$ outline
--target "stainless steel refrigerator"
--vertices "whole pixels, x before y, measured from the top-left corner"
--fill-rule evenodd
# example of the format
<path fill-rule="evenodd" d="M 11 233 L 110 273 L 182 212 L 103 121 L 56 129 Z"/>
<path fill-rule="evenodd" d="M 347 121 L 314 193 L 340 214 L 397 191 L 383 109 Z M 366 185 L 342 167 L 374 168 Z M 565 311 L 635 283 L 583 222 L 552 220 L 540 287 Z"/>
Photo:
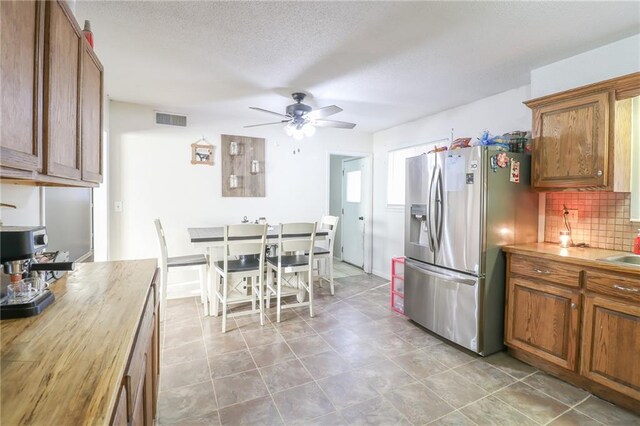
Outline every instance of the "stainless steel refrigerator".
<path fill-rule="evenodd" d="M 405 314 L 426 328 L 457 344 L 482 355 L 488 355 L 503 349 L 503 328 L 505 281 L 505 257 L 501 250 L 504 245 L 537 241 L 538 195 L 530 190 L 530 155 L 507 153 L 501 154 L 496 148 L 479 146 L 412 157 L 406 160 L 405 237 Z"/>

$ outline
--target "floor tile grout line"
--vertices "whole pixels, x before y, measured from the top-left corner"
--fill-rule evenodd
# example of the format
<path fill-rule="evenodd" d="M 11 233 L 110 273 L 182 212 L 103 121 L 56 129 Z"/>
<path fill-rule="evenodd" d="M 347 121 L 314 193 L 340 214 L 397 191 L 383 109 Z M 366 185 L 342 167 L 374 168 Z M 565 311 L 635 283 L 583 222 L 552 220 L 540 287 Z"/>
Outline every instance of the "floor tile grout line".
<path fill-rule="evenodd" d="M 245 336 L 240 329 L 241 335 L 251 357 L 253 361 L 256 366 L 257 371 L 264 385 L 276 411 L 281 420 L 283 425 L 286 424 L 278 406 L 269 387 L 260 370 L 250 349 Z M 271 323 L 270 321 L 267 316 L 267 320 Z M 253 400 L 243 401 L 248 402 Z M 276 332 L 279 333 L 276 328 Z M 254 400 L 258 398 L 254 398 Z"/>
<path fill-rule="evenodd" d="M 304 364 L 301 359 L 298 355 L 291 347 L 289 343 L 283 338 L 287 346 L 291 351 L 294 355 L 295 359 L 299 362 L 315 384 L 320 390 L 324 396 L 334 409 L 333 413 L 335 412 L 340 415 L 336 407 L 323 389 L 315 378 L 307 368 Z M 330 347 L 332 347 L 322 337 L 318 332 L 318 336 Z M 304 317 L 299 316 L 308 324 Z M 308 382 L 299 386 L 303 386 L 311 382 Z M 325 415 L 332 414 L 327 412 Z M 318 416 L 314 418 L 322 417 L 323 416 Z M 311 356 L 318 355 L 316 354 L 310 355 Z"/>
<path fill-rule="evenodd" d="M 172 390 L 178 389 L 203 383 L 210 381 L 214 394 L 214 398 L 216 405 L 216 414 L 218 418 L 218 422 L 221 423 L 219 411 L 215 389 L 211 376 L 211 369 L 207 358 L 207 367 L 209 371 L 209 380 L 203 380 L 202 382 L 192 383 L 187 384 L 182 386 L 172 387 Z M 200 313 L 198 309 L 197 298 L 193 297 L 193 302 L 196 306 L 196 313 L 198 322 L 200 326 L 202 335 L 201 339 L 206 353 L 206 346 L 204 342 L 204 331 L 202 326 L 202 322 Z M 162 340 L 161 347 L 160 345 L 161 359 L 162 359 L 165 348 L 164 347 L 164 336 L 160 339 Z M 167 392 L 167 390 L 162 390 L 161 387 L 163 377 L 161 373 L 160 376 L 159 389 L 158 393 L 163 392 Z M 166 324 L 167 318 L 164 319 L 165 324 L 162 328 L 166 328 Z M 160 421 L 160 413 L 158 413 L 157 421 Z M 163 368 L 167 368 L 167 365 L 164 365 Z M 177 365 L 175 364 L 169 364 L 172 365 Z"/>
<path fill-rule="evenodd" d="M 204 312 L 198 315 L 199 322 L 201 329 L 202 335 L 202 339 L 204 347 L 206 358 L 207 365 L 209 370 L 209 377 L 213 391 L 216 405 L 216 410 L 218 419 L 218 423 L 221 425 L 222 423 L 220 411 L 220 407 L 218 402 L 217 393 L 214 382 L 213 375 L 213 370 L 212 370 L 207 347 L 204 337 L 204 329 L 203 322 Z M 236 321 L 232 319 L 232 321 Z"/>
<path fill-rule="evenodd" d="M 484 399 L 488 398 L 520 381 L 520 378 L 515 381 L 499 388 L 492 392 L 488 391 L 482 387 L 482 389 L 490 393 L 474 401 L 472 401 L 458 408 L 459 411 Z M 496 397 L 499 401 L 514 409 L 519 413 L 523 415 L 536 423 L 539 423 L 518 410 L 510 404 L 497 397 Z M 495 368 L 497 367 L 490 365 Z M 478 386 L 480 385 L 475 385 Z"/>
<path fill-rule="evenodd" d="M 583 412 L 576 408 L 592 396 L 590 392 L 586 397 L 574 404 L 568 407 L 570 408 L 560 415 L 546 423 L 547 425 L 551 423 L 560 417 L 569 412 L 573 410 L 591 419 L 600 424 L 604 424 L 596 419 Z"/>
<path fill-rule="evenodd" d="M 552 399 L 568 407 L 569 408 L 559 415 L 555 417 L 545 424 L 545 425 L 550 423 L 568 412 L 574 409 L 588 399 L 591 395 L 589 392 L 587 396 L 576 403 L 572 404 L 569 404 L 561 400 L 546 392 L 542 389 L 540 389 L 524 381 L 526 379 L 538 373 L 543 373 L 542 371 L 538 370 L 518 380 L 519 381 L 535 390 Z M 599 421 L 595 419 L 578 410 L 577 411 L 592 419 L 597 422 Z M 512 405 L 502 399 L 500 400 L 510 405 Z"/>
<path fill-rule="evenodd" d="M 390 393 L 396 390 L 397 389 L 401 389 L 415 384 L 419 384 L 432 393 L 440 400 L 446 405 L 453 409 L 449 412 L 446 414 L 449 414 L 457 409 L 449 403 L 441 396 L 435 392 L 423 383 L 421 381 L 417 381 L 417 382 L 406 384 L 395 389 L 389 391 L 384 394 L 380 394 L 386 399 L 393 405 L 393 402 L 388 400 L 386 396 L 386 394 Z M 433 421 L 434 421 L 438 419 L 433 419 Z M 394 407 L 395 409 L 395 404 Z"/>
<path fill-rule="evenodd" d="M 404 414 L 398 410 L 392 402 L 388 400 L 383 393 L 377 393 L 379 394 L 375 397 L 370 399 L 374 399 L 378 397 L 380 397 L 384 400 L 390 403 L 395 410 L 399 412 L 401 416 L 412 424 L 414 424 L 412 422 L 408 420 Z M 337 376 L 341 374 L 348 373 L 367 366 L 372 364 L 367 364 L 354 368 L 353 366 L 349 365 L 349 369 L 347 371 L 339 373 L 333 376 L 330 376 L 323 378 L 323 380 L 328 378 Z M 392 363 L 400 368 L 404 371 L 405 371 L 402 367 L 393 362 L 390 357 L 374 348 L 373 349 L 387 360 L 386 361 L 386 362 L 391 361 Z M 336 352 L 340 357 L 340 353 L 319 333 L 321 338 L 332 348 L 334 352 Z M 411 383 L 401 386 L 397 388 L 401 388 L 405 386 L 408 386 L 417 382 L 423 385 L 424 387 L 424 384 L 423 384 L 413 376 L 407 372 L 409 376 L 417 380 Z M 367 290 L 363 290 L 363 291 L 352 296 L 350 297 L 356 297 L 354 296 L 373 290 L 371 289 Z M 367 401 L 363 401 L 343 408 L 343 410 L 358 404 L 366 402 Z M 451 406 L 438 395 L 434 393 L 438 398 L 442 399 L 444 403 L 450 406 Z M 340 410 L 335 411 L 340 415 Z M 349 299 L 347 298 L 346 298 L 342 300 L 344 301 Z M 324 392 L 324 390 L 318 385 L 323 392 Z M 415 350 L 419 350 L 419 348 L 415 348 Z M 384 285 L 388 285 L 386 284 L 382 284 L 381 286 Z M 391 332 L 394 334 L 395 336 L 395 332 Z M 381 362 L 385 362 L 385 361 L 379 361 Z M 344 302 L 347 303 L 349 302 Z M 376 363 L 371 363 L 374 364 Z M 303 366 L 304 368 L 304 363 Z"/>
<path fill-rule="evenodd" d="M 538 390 L 532 386 L 527 384 L 528 383 L 523 382 L 524 379 L 536 373 L 536 371 L 526 376 L 521 379 L 516 379 L 516 381 L 500 388 L 480 399 L 476 401 L 470 403 L 461 408 L 461 409 L 466 407 L 482 399 L 484 399 L 490 396 L 493 396 L 503 403 L 515 410 L 527 418 L 531 420 L 537 424 L 547 424 L 545 423 L 541 423 L 537 421 L 525 413 L 520 410 L 515 406 L 499 397 L 497 394 L 503 390 L 519 382 L 520 382 L 530 387 L 535 390 Z M 486 363 L 497 369 L 498 368 L 488 363 Z M 567 404 L 561 403 L 566 406 Z M 514 377 L 510 375 L 513 379 Z"/>
<path fill-rule="evenodd" d="M 569 412 L 575 409 L 576 412 L 599 423 L 600 422 L 587 414 L 579 410 L 577 407 L 589 399 L 593 395 L 589 393 L 582 399 L 573 404 L 568 404 L 547 393 L 542 389 L 541 389 L 524 381 L 532 376 L 541 372 L 537 370 L 530 373 L 520 378 L 517 377 L 511 373 L 497 365 L 494 365 L 488 362 L 484 362 L 488 365 L 498 370 L 502 373 L 512 378 L 514 381 L 508 385 L 499 388 L 494 391 L 459 408 L 453 407 L 453 411 L 439 418 L 445 417 L 456 411 L 467 418 L 467 417 L 461 410 L 475 403 L 491 396 L 496 396 L 497 400 L 513 409 L 527 418 L 532 418 L 516 407 L 496 395 L 498 393 L 508 387 L 520 382 L 524 384 L 543 395 L 550 398 L 567 407 L 567 409 L 552 419 L 547 421 L 545 424 L 552 422 Z M 360 310 L 356 305 L 351 303 L 353 299 L 363 295 L 368 296 L 375 289 L 388 286 L 388 283 L 384 284 L 381 284 L 375 287 L 362 290 L 341 300 L 334 300 L 328 303 L 325 302 L 318 306 L 318 312 L 322 312 L 337 323 L 341 321 L 331 314 L 332 310 L 332 306 L 339 305 L 346 307 L 350 309 L 354 309 L 363 314 L 366 315 L 365 311 Z M 413 380 L 417 380 L 419 384 L 423 385 L 430 390 L 437 396 L 442 399 L 448 404 L 441 395 L 423 382 L 429 377 L 445 373 L 453 370 L 457 374 L 461 374 L 456 370 L 463 366 L 477 361 L 482 363 L 482 358 L 475 358 L 454 367 L 450 367 L 433 375 L 428 376 L 424 379 L 419 379 L 401 366 L 390 355 L 380 352 L 376 349 L 377 352 L 386 359 L 390 359 L 394 365 L 406 372 Z M 296 310 L 292 310 L 295 316 L 291 319 L 300 319 L 310 327 L 316 335 L 320 336 L 321 340 L 327 344 L 332 352 L 337 353 L 339 357 L 341 355 L 334 346 L 330 344 L 322 334 L 330 333 L 334 329 L 325 329 L 324 333 L 320 333 L 307 318 Z M 302 362 L 302 358 L 292 351 L 288 341 L 292 338 L 286 339 L 279 328 L 275 326 L 273 321 L 268 320 L 270 324 L 276 329 L 276 334 L 280 335 L 283 339 L 283 343 L 285 343 L 293 353 L 295 359 L 301 362 L 302 366 L 312 379 L 307 384 L 312 382 L 319 383 L 317 379 L 311 375 L 306 367 Z M 260 371 L 260 369 L 255 362 L 255 359 L 248 347 L 247 338 L 245 334 L 248 331 L 239 326 L 237 327 L 241 335 L 242 335 L 246 350 L 248 351 L 257 369 Z M 413 350 L 408 352 L 414 352 L 419 350 L 428 354 L 428 350 L 430 347 L 442 344 L 446 344 L 446 342 L 439 342 L 428 346 L 415 346 Z M 395 335 L 401 340 L 413 346 L 413 343 L 406 339 L 401 335 L 397 333 L 403 331 L 404 329 L 391 330 L 386 335 Z M 197 309 L 200 327 L 204 338 L 203 321 L 200 310 Z M 212 368 L 208 357 L 209 352 L 205 346 L 205 352 L 207 355 L 208 366 L 211 379 L 213 380 L 212 373 Z M 172 349 L 170 348 L 164 348 L 164 345 L 166 338 L 166 323 L 163 323 L 163 330 L 165 330 L 162 337 L 163 349 Z M 359 368 L 364 368 L 367 364 L 356 368 L 348 365 L 346 372 L 351 372 L 355 371 Z M 331 411 L 340 415 L 341 411 L 336 409 L 332 402 L 331 404 L 335 411 Z M 387 319 L 386 315 L 385 317 L 376 318 L 372 318 L 374 321 L 378 319 L 381 321 Z M 266 383 L 264 377 L 260 372 L 260 376 L 266 386 Z M 267 388 L 267 389 L 273 401 L 273 393 Z M 194 297 L 193 302 L 198 307 L 198 303 Z M 310 337 L 309 336 L 301 335 L 296 338 Z M 362 402 L 350 405 L 350 407 L 367 401 L 362 401 Z M 326 398 L 326 394 L 322 388 L 320 388 L 323 393 Z M 375 339 L 377 337 L 372 335 L 371 339 Z M 405 355 L 408 353 L 403 353 L 397 356 Z M 272 343 L 268 343 L 262 346 L 270 345 Z M 274 365 L 280 364 L 280 362 L 276 362 Z M 432 357 L 436 362 L 437 358 Z M 281 418 L 283 421 L 281 413 L 279 413 Z M 175 365 L 173 364 L 169 364 L 166 366 Z M 215 385 L 214 387 L 214 396 L 215 394 Z M 331 414 L 329 412 L 323 415 Z M 218 413 L 219 421 L 221 419 Z M 242 372 L 234 373 L 235 374 L 239 374 Z M 336 374 L 338 375 L 345 372 L 343 372 Z M 368 299 L 363 299 L 361 300 L 365 301 Z M 356 332 L 351 329 L 348 330 Z M 437 421 L 438 419 L 432 420 Z M 379 306 L 383 305 L 375 305 Z"/>
<path fill-rule="evenodd" d="M 475 425 L 479 425 L 463 413 L 457 408 L 454 409 L 454 410 L 444 415 L 423 424 L 423 426 L 425 426 L 433 424 L 438 421 L 454 413 L 459 413 L 470 421 Z"/>
<path fill-rule="evenodd" d="M 290 347 L 289 343 L 283 338 L 283 339 L 298 361 L 309 375 L 331 405 L 334 409 L 333 413 L 334 412 L 338 414 L 341 418 L 340 410 L 338 410 L 324 390 L 315 378 L 307 368 L 304 364 L 301 359 L 295 351 Z M 316 331 L 317 335 L 335 352 L 340 356 L 339 352 L 319 333 Z M 355 369 L 347 362 L 349 368 L 347 371 L 339 373 L 333 376 L 329 376 L 322 379 L 322 380 L 342 374 L 350 372 Z M 306 318 L 301 315 L 299 316 L 309 325 L 313 328 L 313 326 L 308 322 Z M 330 412 L 325 414 L 309 420 L 311 420 L 319 418 L 325 415 L 331 414 Z M 326 313 L 329 315 L 337 321 L 339 321 L 328 312 Z M 333 303 L 338 303 L 347 299 L 344 299 Z M 382 394 L 378 393 L 377 397 L 382 397 Z M 309 355 L 310 356 L 314 356 L 319 354 Z M 350 406 L 357 405 L 358 404 L 353 404 Z M 366 291 L 360 292 L 362 293 L 367 292 Z M 380 355 L 385 356 L 384 353 Z M 289 389 L 296 388 L 293 387 Z"/>

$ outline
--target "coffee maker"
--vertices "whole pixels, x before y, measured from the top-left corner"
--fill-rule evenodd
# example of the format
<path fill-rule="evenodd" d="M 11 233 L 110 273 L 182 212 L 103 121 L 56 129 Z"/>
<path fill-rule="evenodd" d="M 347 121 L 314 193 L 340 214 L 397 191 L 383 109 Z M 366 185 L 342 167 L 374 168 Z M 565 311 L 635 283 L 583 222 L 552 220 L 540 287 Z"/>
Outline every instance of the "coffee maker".
<path fill-rule="evenodd" d="M 42 226 L 37 227 L 0 226 L 0 262 L 2 270 L 2 283 L 0 287 L 0 319 L 20 318 L 37 315 L 53 302 L 55 298 L 44 279 L 44 274 L 48 271 L 69 271 L 74 269 L 74 262 L 52 262 L 40 263 L 36 260 L 36 256 L 42 254 L 47 245 L 46 227 Z"/>

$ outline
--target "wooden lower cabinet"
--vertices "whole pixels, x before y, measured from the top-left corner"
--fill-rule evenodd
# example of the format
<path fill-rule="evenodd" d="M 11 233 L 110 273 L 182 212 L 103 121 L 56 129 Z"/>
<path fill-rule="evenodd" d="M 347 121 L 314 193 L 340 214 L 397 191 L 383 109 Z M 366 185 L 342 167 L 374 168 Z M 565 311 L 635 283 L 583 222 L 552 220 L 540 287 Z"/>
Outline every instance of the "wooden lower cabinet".
<path fill-rule="evenodd" d="M 640 307 L 606 297 L 587 294 L 585 298 L 585 312 L 583 326 L 581 374 L 594 381 L 611 388 L 640 401 Z"/>
<path fill-rule="evenodd" d="M 159 375 L 159 343 L 158 300 L 157 293 L 157 273 L 147 299 L 136 337 L 123 381 L 120 395 L 112 419 L 112 425 L 153 425 L 157 410 L 157 403 Z"/>
<path fill-rule="evenodd" d="M 513 356 L 615 403 L 640 414 L 640 276 L 636 273 L 584 266 L 527 255 L 508 253 L 508 260 L 505 314 L 505 343 Z M 569 276 L 576 277 L 577 286 L 573 286 Z M 564 277 L 557 282 L 553 281 L 556 276 Z M 548 270 L 549 274 L 535 275 Z"/>
<path fill-rule="evenodd" d="M 579 296 L 578 292 L 545 284 L 540 284 L 527 279 L 514 277 L 509 280 L 507 315 L 506 343 L 514 347 L 531 352 L 550 362 L 571 370 L 575 370 L 578 348 Z"/>

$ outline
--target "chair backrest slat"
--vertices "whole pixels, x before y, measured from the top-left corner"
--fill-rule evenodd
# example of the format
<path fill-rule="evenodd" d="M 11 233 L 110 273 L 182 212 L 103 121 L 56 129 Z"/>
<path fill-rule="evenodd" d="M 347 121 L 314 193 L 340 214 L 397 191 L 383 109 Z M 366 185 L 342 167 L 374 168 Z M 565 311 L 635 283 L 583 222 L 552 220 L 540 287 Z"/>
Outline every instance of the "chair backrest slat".
<path fill-rule="evenodd" d="M 284 253 L 297 252 L 312 252 L 315 238 L 316 228 L 316 223 L 288 223 L 286 224 L 280 224 L 279 238 L 280 248 L 280 252 Z"/>
<path fill-rule="evenodd" d="M 324 216 L 321 218 L 320 229 L 323 230 L 329 230 L 328 236 L 327 241 L 328 239 L 328 247 L 331 253 L 333 253 L 333 249 L 334 245 L 335 237 L 337 230 L 337 226 L 339 221 L 339 217 L 335 216 Z"/>
<path fill-rule="evenodd" d="M 266 225 L 248 224 L 242 224 L 240 225 L 229 225 L 225 227 L 224 242 L 226 256 L 249 255 L 259 255 L 264 256 L 266 241 Z"/>

